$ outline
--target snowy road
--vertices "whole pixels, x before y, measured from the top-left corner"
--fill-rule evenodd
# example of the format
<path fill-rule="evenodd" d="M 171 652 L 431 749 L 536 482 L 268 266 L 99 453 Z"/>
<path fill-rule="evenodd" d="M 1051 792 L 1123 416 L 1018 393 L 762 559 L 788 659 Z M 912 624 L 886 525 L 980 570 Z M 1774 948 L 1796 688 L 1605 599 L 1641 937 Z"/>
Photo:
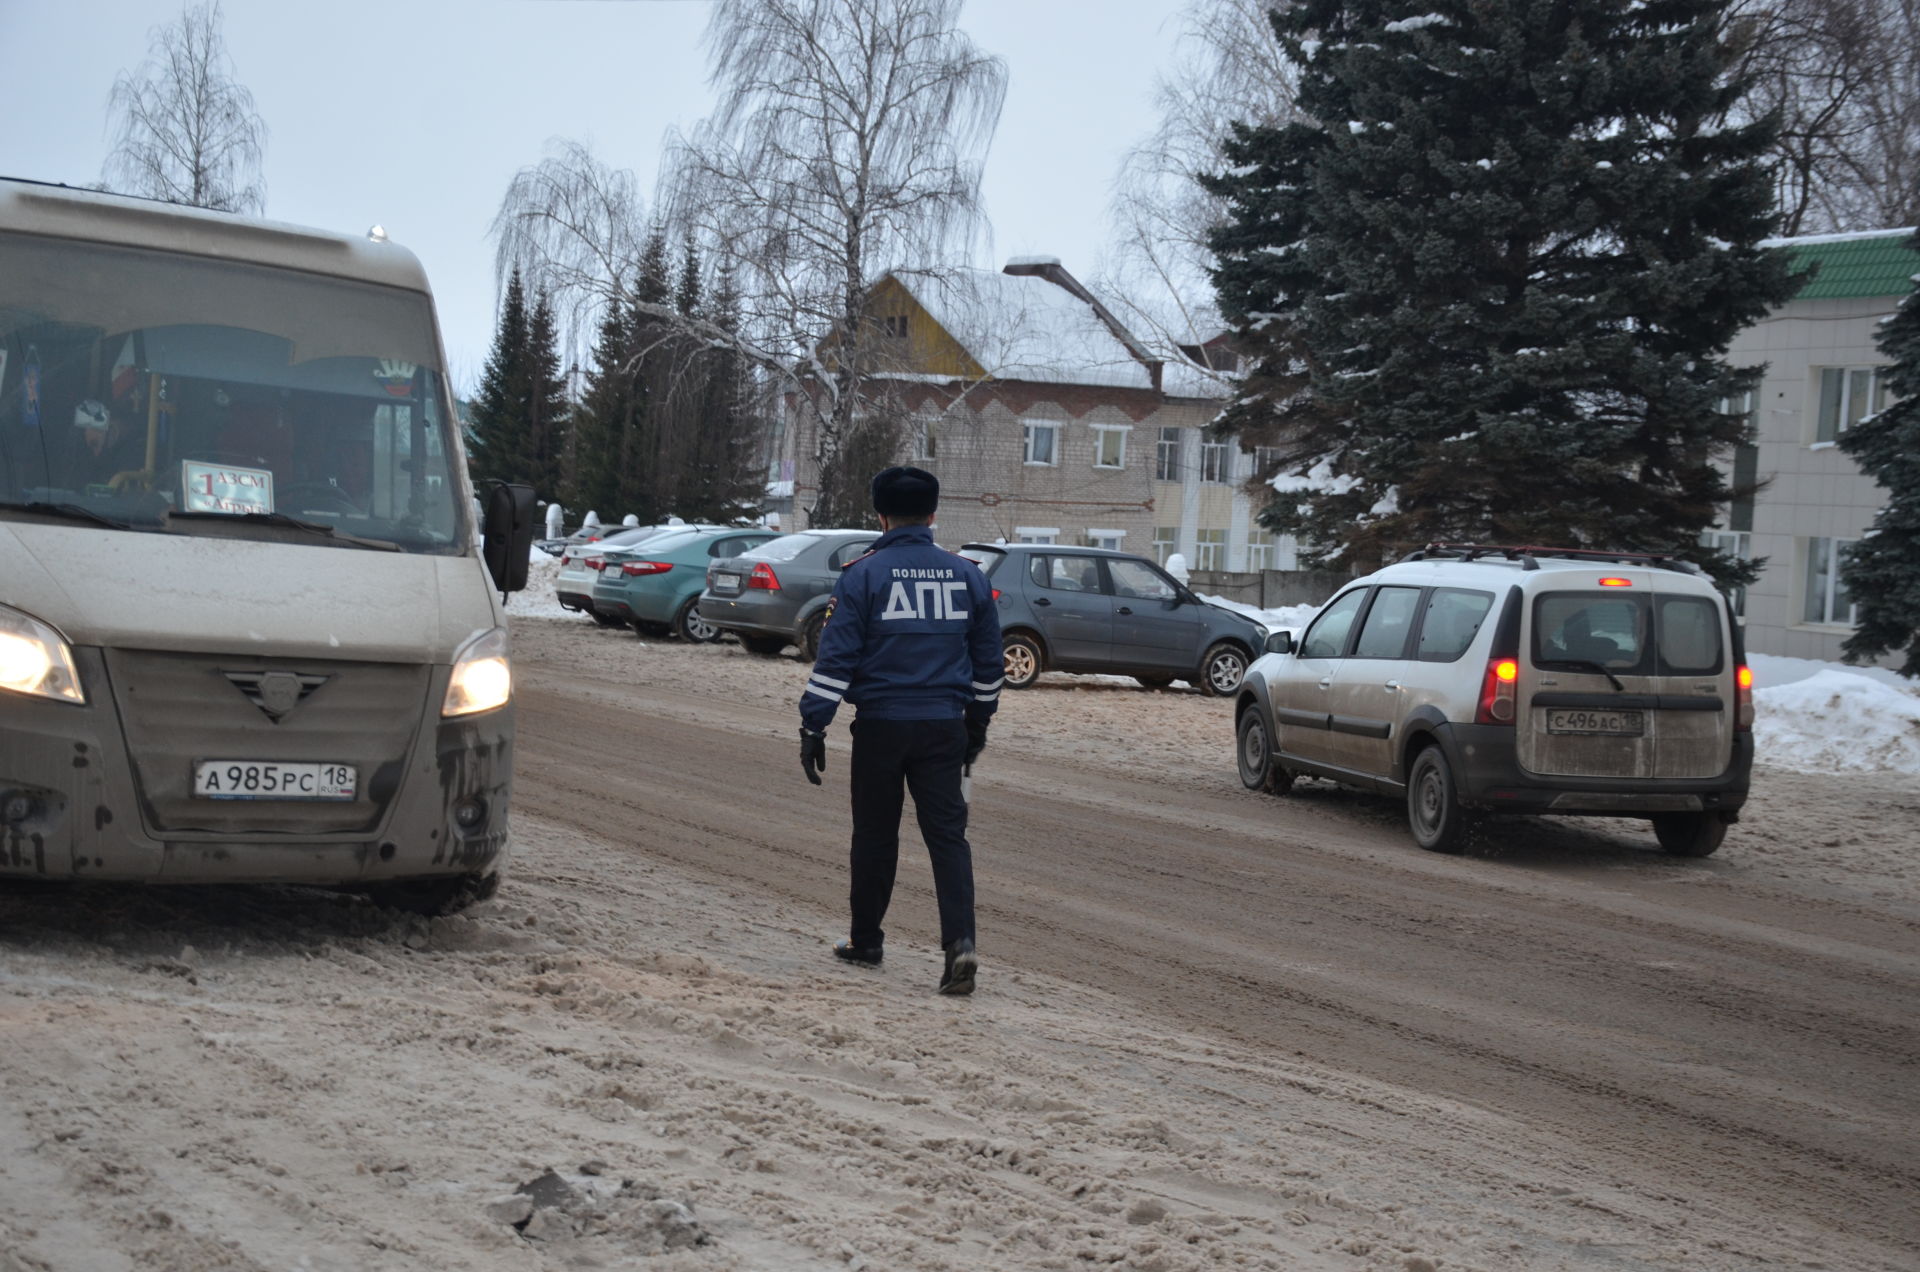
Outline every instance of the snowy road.
<path fill-rule="evenodd" d="M 1910 863 L 1920 786 L 1912 777 L 1768 777 L 1764 795 L 1715 859 L 1675 862 L 1624 822 L 1513 822 L 1465 859 L 1419 854 L 1387 804 L 1311 783 L 1284 801 L 1243 792 L 1232 775 L 1227 707 L 1195 696 L 1065 680 L 1009 697 L 974 783 L 984 976 L 973 1000 L 938 999 L 929 873 L 915 843 L 904 854 L 885 971 L 844 968 L 824 956 L 843 919 L 846 750 L 837 730 L 824 790 L 799 776 L 791 715 L 802 666 L 537 619 L 515 627 L 520 681 L 516 876 L 497 902 L 430 926 L 332 895 L 292 890 L 0 894 L 0 1190 L 0 1268 L 555 1268 L 636 1260 L 658 1241 L 617 1207 L 570 1238 L 535 1242 L 483 1216 L 484 1203 L 543 1170 L 600 1161 L 645 1193 L 692 1203 L 711 1242 L 646 1259 L 649 1268 L 1192 1269 L 1908 1268 L 1920 1260 L 1914 1094 L 1920 1087 L 1920 878 Z"/>

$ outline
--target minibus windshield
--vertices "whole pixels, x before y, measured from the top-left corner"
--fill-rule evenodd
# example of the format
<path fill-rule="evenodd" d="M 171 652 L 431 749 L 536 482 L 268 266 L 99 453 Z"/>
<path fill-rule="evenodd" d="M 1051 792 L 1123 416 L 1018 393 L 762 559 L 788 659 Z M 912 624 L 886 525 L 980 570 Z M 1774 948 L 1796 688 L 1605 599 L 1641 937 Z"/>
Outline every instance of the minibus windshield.
<path fill-rule="evenodd" d="M 466 551 L 466 513 L 452 466 L 451 412 L 427 298 L 412 291 L 239 262 L 5 233 L 0 235 L 0 518 L 57 517 L 92 526 L 177 535 L 266 538 L 319 545 L 448 554 Z"/>

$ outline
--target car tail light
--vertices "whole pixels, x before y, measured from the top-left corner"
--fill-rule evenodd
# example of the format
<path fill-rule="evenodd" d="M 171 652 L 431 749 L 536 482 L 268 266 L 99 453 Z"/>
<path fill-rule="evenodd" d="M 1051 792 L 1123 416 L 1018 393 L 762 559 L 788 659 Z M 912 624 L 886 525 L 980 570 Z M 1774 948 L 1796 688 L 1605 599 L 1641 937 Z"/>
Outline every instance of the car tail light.
<path fill-rule="evenodd" d="M 1754 723 L 1755 715 L 1753 696 L 1753 672 L 1749 666 L 1741 665 L 1736 668 L 1736 728 L 1740 731 L 1751 731 Z"/>
<path fill-rule="evenodd" d="M 660 574 L 670 571 L 673 567 L 671 562 L 635 561 L 621 564 L 619 568 L 623 575 L 631 577 Z"/>
<path fill-rule="evenodd" d="M 998 601 L 1001 597 L 1002 594 L 1000 589 L 994 588 L 996 589 L 992 589 L 992 596 L 993 600 Z"/>
<path fill-rule="evenodd" d="M 1518 670 L 1517 660 L 1510 658 L 1493 658 L 1488 662 L 1475 719 L 1475 724 L 1512 725 L 1515 719 L 1516 690 Z"/>
<path fill-rule="evenodd" d="M 602 558 L 596 557 L 587 557 L 581 563 L 588 569 L 597 572 L 602 570 L 605 564 Z"/>
<path fill-rule="evenodd" d="M 781 585 L 775 573 L 767 563 L 756 563 L 747 581 L 747 587 L 751 589 L 780 590 Z"/>

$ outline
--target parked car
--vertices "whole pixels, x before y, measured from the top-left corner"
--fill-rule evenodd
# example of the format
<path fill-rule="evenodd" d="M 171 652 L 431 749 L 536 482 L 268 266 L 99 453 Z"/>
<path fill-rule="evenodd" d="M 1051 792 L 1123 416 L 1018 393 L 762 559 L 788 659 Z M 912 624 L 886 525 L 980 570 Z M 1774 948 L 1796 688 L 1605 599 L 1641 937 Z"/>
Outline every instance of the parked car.
<path fill-rule="evenodd" d="M 1753 754 L 1751 676 L 1729 604 L 1691 564 L 1639 554 L 1466 545 L 1432 547 L 1351 584 L 1324 605 L 1297 642 L 1279 632 L 1249 674 L 1236 706 L 1238 768 L 1244 785 L 1280 794 L 1300 775 L 1318 776 L 1405 799 L 1412 838 L 1430 851 L 1460 852 L 1481 812 L 1567 813 L 1647 818 L 1666 852 L 1702 857 L 1715 851 L 1747 798 Z"/>
<path fill-rule="evenodd" d="M 552 556 L 562 556 L 566 549 L 575 545 L 597 542 L 619 531 L 630 527 L 602 525 L 598 522 L 581 526 L 569 534 L 554 538 L 543 538 L 536 540 L 534 546 Z"/>
<path fill-rule="evenodd" d="M 595 538 L 584 538 L 567 546 L 562 557 L 562 566 L 555 583 L 556 599 L 563 608 L 587 614 L 606 627 L 624 625 L 628 620 L 596 611 L 591 602 L 591 590 L 607 553 L 619 549 L 630 548 L 665 534 L 692 529 L 722 529 L 716 526 L 691 526 L 683 523 L 614 528 Z"/>
<path fill-rule="evenodd" d="M 766 529 L 722 529 L 692 528 L 657 536 L 632 546 L 606 552 L 589 598 L 595 611 L 632 624 L 641 635 L 669 632 L 693 643 L 717 641 L 721 632 L 702 618 L 697 605 L 705 582 L 707 566 L 715 559 L 730 558 L 779 536 Z"/>
<path fill-rule="evenodd" d="M 1252 619 L 1206 602 L 1147 559 L 1111 550 L 1047 545 L 964 545 L 961 552 L 986 572 L 1000 608 L 1007 687 L 1029 688 L 1043 671 L 1128 674 L 1150 687 L 1164 687 L 1176 679 L 1187 680 L 1209 695 L 1230 696 L 1238 690 L 1246 670 L 1266 639 L 1266 630 Z"/>
<path fill-rule="evenodd" d="M 810 530 L 779 537 L 734 557 L 715 561 L 707 570 L 706 588 L 697 605 L 702 618 L 722 631 L 733 632 L 750 652 L 776 655 L 788 644 L 798 645 L 802 659 L 810 662 L 816 655 L 828 601 L 842 568 L 868 551 L 880 535 L 871 530 Z"/>

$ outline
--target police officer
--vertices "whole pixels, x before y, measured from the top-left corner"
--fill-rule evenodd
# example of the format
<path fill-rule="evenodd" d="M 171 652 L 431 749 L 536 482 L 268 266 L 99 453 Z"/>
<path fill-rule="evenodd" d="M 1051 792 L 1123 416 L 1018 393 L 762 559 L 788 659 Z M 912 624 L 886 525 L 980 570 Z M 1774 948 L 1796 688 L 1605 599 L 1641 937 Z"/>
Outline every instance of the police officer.
<path fill-rule="evenodd" d="M 833 947 L 839 959 L 876 966 L 883 958 L 884 919 L 895 880 L 903 787 L 913 795 L 919 827 L 931 857 L 945 957 L 940 993 L 962 995 L 973 992 L 976 970 L 972 867 L 962 778 L 982 749 L 1004 678 L 999 618 L 990 586 L 974 562 L 935 546 L 930 529 L 940 490 L 935 476 L 916 467 L 892 467 L 873 478 L 870 498 L 885 531 L 869 553 L 846 566 L 830 600 L 811 677 L 801 697 L 801 762 L 808 779 L 818 786 L 825 763 L 825 732 L 842 700 L 856 704 L 851 763 L 852 840 L 849 937 Z"/>

